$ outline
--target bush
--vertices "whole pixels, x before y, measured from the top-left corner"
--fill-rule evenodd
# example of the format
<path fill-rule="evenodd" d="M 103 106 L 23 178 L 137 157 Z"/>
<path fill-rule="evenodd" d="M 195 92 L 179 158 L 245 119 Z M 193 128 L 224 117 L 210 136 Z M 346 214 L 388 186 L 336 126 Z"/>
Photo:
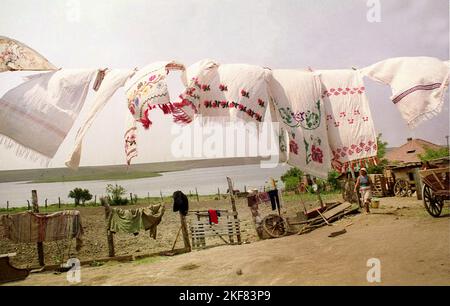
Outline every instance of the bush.
<path fill-rule="evenodd" d="M 300 182 L 299 177 L 291 176 L 290 177 L 286 177 L 283 181 L 285 185 L 285 190 L 288 191 L 297 191 L 297 186 L 298 188 L 299 182 Z"/>
<path fill-rule="evenodd" d="M 304 174 L 300 169 L 296 167 L 293 167 L 291 168 L 281 176 L 281 180 L 286 184 L 286 182 L 289 178 L 294 177 L 298 178 L 298 182 L 299 181 L 303 178 Z"/>
<path fill-rule="evenodd" d="M 338 171 L 333 170 L 328 173 L 328 175 L 327 182 L 329 186 L 330 186 L 332 190 L 339 190 L 340 188 L 340 184 L 338 178 L 340 175 Z"/>
<path fill-rule="evenodd" d="M 83 205 L 84 205 L 86 200 L 87 201 L 88 201 L 92 199 L 92 194 L 90 194 L 89 190 L 80 188 L 76 188 L 72 190 L 69 193 L 68 197 L 73 198 L 75 202 L 75 206 L 77 206 L 80 204 L 80 200 Z"/>
<path fill-rule="evenodd" d="M 112 205 L 127 205 L 129 201 L 127 198 L 122 198 L 122 196 L 126 194 L 126 192 L 125 188 L 119 185 L 115 184 L 116 185 L 108 184 L 106 188 L 106 191 L 108 195 L 108 200 L 111 206 Z"/>

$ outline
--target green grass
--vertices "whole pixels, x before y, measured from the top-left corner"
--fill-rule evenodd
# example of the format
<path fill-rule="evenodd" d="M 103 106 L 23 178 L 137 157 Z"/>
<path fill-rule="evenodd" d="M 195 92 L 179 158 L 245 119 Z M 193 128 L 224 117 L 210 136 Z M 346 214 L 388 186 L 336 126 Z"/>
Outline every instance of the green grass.
<path fill-rule="evenodd" d="M 59 208 L 58 204 L 49 204 L 46 208 L 44 205 L 40 205 L 40 213 L 48 213 L 70 209 L 100 207 L 100 201 L 95 202 L 87 202 L 83 205 L 76 206 L 72 203 L 61 203 L 61 208 Z M 291 192 L 287 192 L 282 195 L 284 201 L 298 201 L 302 200 L 306 202 L 311 201 L 317 201 L 317 195 L 309 193 L 297 194 Z M 138 199 L 136 204 L 128 204 L 128 206 L 139 205 L 148 205 L 161 203 L 161 197 L 144 197 Z M 321 197 L 323 201 L 333 201 L 337 199 L 341 199 L 341 195 L 340 191 L 333 191 L 331 192 L 322 192 Z M 0 208 L 0 214 L 9 213 L 16 213 L 29 210 L 27 206 L 22 207 L 11 207 L 8 209 L 4 208 Z M 199 202 L 218 200 L 217 194 L 210 195 L 199 195 Z M 163 196 L 163 203 L 172 203 L 172 196 Z M 195 203 L 197 200 L 196 194 L 188 195 L 189 201 Z M 225 199 L 222 194 L 220 200 L 224 200 Z"/>

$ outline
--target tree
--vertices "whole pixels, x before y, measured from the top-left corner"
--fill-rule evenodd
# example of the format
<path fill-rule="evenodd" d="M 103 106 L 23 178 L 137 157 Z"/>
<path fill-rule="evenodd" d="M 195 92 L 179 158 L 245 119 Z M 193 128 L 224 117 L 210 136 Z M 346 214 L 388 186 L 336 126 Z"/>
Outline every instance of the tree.
<path fill-rule="evenodd" d="M 377 153 L 378 165 L 372 165 L 367 168 L 369 174 L 382 174 L 385 167 L 388 163 L 388 160 L 384 158 L 387 150 L 388 142 L 383 141 L 382 139 L 382 135 L 380 132 L 377 137 Z"/>
<path fill-rule="evenodd" d="M 122 186 L 115 184 L 116 185 L 108 184 L 106 188 L 106 191 L 108 195 L 109 202 L 113 205 L 124 205 L 128 204 L 128 199 L 124 198 L 121 197 L 126 194 L 126 189 Z"/>
<path fill-rule="evenodd" d="M 333 170 L 328 173 L 328 175 L 327 182 L 330 187 L 331 185 L 332 190 L 336 190 L 340 189 L 340 186 L 338 178 L 339 178 L 340 174 L 340 173 L 334 170 Z"/>
<path fill-rule="evenodd" d="M 88 201 L 92 199 L 92 194 L 88 191 L 90 190 L 79 188 L 75 188 L 69 192 L 69 197 L 74 199 L 75 203 L 75 206 L 78 206 L 80 204 L 80 200 L 83 205 L 84 205 L 86 200 L 87 201 Z"/>
<path fill-rule="evenodd" d="M 425 149 L 425 153 L 423 154 L 418 154 L 419 159 L 423 162 L 429 161 L 431 160 L 440 158 L 445 157 L 449 157 L 449 150 L 447 147 L 443 147 L 438 149 L 433 149 L 427 146 L 425 146 L 424 149 Z"/>

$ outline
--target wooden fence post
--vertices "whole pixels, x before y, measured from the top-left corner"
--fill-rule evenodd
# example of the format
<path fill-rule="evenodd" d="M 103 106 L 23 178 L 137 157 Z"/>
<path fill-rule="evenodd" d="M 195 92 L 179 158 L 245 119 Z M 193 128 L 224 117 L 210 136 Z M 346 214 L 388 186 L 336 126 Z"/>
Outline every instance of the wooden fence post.
<path fill-rule="evenodd" d="M 130 194 L 130 204 L 134 203 L 133 202 L 133 197 L 131 192 Z"/>
<path fill-rule="evenodd" d="M 218 200 L 220 200 L 220 189 L 218 186 Z"/>
<path fill-rule="evenodd" d="M 27 202 L 28 210 L 32 209 L 31 208 L 30 206 L 30 202 L 28 199 Z"/>
<path fill-rule="evenodd" d="M 46 265 L 45 264 L 44 257 L 44 253 L 43 242 L 37 242 L 37 248 L 39 265 L 42 266 Z M 39 213 L 39 207 L 38 202 L 37 191 L 36 190 L 32 190 L 32 198 L 33 212 L 38 213 Z"/>
<path fill-rule="evenodd" d="M 113 234 L 112 234 L 107 226 L 108 224 L 108 220 L 111 213 L 111 209 L 109 205 L 104 197 L 101 197 L 100 200 L 101 205 L 104 206 L 105 212 L 105 226 L 106 230 L 108 247 L 109 253 L 109 257 L 114 257 L 115 255 L 114 242 Z"/>
<path fill-rule="evenodd" d="M 9 201 L 7 201 L 7 206 L 6 207 L 8 213 L 9 210 Z"/>
<path fill-rule="evenodd" d="M 229 191 L 232 207 L 232 209 L 234 213 L 234 219 L 237 223 L 238 219 L 237 212 L 234 195 L 233 187 L 231 178 L 227 177 L 228 187 L 229 185 Z M 239 244 L 241 244 L 241 238 L 240 233 L 236 233 L 238 245 Z M 229 242 L 232 243 L 232 241 Z"/>
<path fill-rule="evenodd" d="M 414 171 L 414 177 L 415 181 L 416 191 L 417 200 L 421 200 L 423 199 L 422 190 L 423 187 L 421 177 L 420 179 L 419 170 L 421 169 L 417 168 Z"/>
<path fill-rule="evenodd" d="M 47 211 L 47 204 L 48 200 L 46 197 L 45 202 L 45 208 Z"/>
<path fill-rule="evenodd" d="M 162 192 L 160 189 L 160 197 L 162 202 L 164 202 L 163 195 L 162 196 Z"/>
<path fill-rule="evenodd" d="M 188 229 L 187 228 L 186 219 L 184 215 L 180 212 L 179 211 L 181 226 L 182 233 L 185 249 L 187 252 L 191 252 L 191 247 L 189 239 Z"/>
<path fill-rule="evenodd" d="M 58 207 L 60 210 L 61 206 L 61 201 L 59 196 L 58 198 Z"/>
<path fill-rule="evenodd" d="M 197 187 L 195 188 L 196 194 L 197 202 L 199 202 L 199 197 L 197 189 Z"/>

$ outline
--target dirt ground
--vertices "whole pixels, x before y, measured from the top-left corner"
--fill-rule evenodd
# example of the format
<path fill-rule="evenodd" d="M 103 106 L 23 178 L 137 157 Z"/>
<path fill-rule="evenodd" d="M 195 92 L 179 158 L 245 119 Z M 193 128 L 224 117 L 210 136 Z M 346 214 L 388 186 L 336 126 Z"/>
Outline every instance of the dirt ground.
<path fill-rule="evenodd" d="M 371 214 L 353 215 L 304 235 L 293 235 L 282 238 L 258 241 L 245 201 L 238 201 L 239 216 L 242 221 L 243 240 L 248 243 L 236 246 L 224 245 L 171 257 L 151 257 L 125 263 L 109 262 L 97 267 L 82 266 L 80 285 L 324 285 L 328 284 L 343 285 L 349 284 L 368 285 L 366 275 L 369 269 L 366 265 L 369 258 L 378 258 L 381 263 L 381 285 L 450 285 L 450 228 L 449 209 L 445 207 L 441 218 L 433 218 L 427 214 L 420 201 L 410 198 L 381 198 L 379 209 L 373 209 Z M 170 249 L 179 226 L 178 217 L 167 204 L 166 216 L 158 229 L 158 237 L 154 242 L 145 233 L 135 237 L 131 235 L 119 235 L 115 238 L 117 254 L 141 254 Z M 86 234 L 84 250 L 76 256 L 81 260 L 94 257 L 107 257 L 104 229 L 99 220 L 103 220 L 103 208 L 89 208 L 89 214 L 81 209 Z M 7 285 L 69 285 L 65 273 L 44 272 L 31 274 L 26 280 Z M 36 250 L 30 246 L 15 245 L 2 241 L 0 245 L 2 251 L 19 253 L 14 263 L 18 265 L 28 263 L 30 257 L 34 258 Z M 229 201 L 212 201 L 198 203 L 192 202 L 191 207 L 197 209 L 213 208 L 229 209 Z M 288 215 L 300 210 L 297 202 L 289 202 L 284 205 Z M 330 233 L 344 229 L 348 232 L 333 238 L 327 237 Z M 270 213 L 268 206 L 262 208 L 262 215 Z M 177 247 L 182 246 L 180 241 Z"/>

